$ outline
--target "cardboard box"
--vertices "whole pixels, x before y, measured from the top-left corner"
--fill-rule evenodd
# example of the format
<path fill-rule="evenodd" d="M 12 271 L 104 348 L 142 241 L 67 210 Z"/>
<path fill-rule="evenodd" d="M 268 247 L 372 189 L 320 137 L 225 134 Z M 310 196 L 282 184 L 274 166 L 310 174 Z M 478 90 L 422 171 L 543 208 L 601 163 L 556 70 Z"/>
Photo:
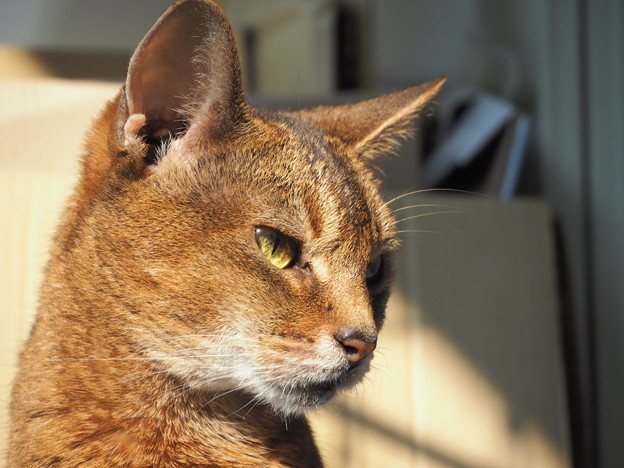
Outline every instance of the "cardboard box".
<path fill-rule="evenodd" d="M 371 372 L 363 386 L 318 414 L 317 429 L 328 465 L 354 468 L 387 466 L 429 468 L 458 467 L 571 468 L 558 314 L 558 304 L 549 210 L 541 201 L 523 200 L 506 203 L 478 197 L 434 197 L 417 194 L 393 202 L 392 207 L 421 206 L 396 212 L 399 219 L 419 216 L 399 224 L 405 241 L 398 255 L 398 279 Z"/>

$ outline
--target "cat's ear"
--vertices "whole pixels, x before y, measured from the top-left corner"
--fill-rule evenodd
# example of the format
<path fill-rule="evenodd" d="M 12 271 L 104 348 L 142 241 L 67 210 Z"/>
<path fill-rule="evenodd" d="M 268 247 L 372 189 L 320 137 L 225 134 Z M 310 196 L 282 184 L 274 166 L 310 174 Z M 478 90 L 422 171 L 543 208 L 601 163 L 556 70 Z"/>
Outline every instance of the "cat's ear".
<path fill-rule="evenodd" d="M 320 107 L 300 111 L 293 114 L 310 125 L 319 129 L 329 136 L 340 140 L 346 144 L 351 151 L 364 158 L 371 159 L 395 149 L 401 139 L 410 136 L 413 121 L 426 104 L 434 97 L 446 79 L 441 78 L 425 84 L 357 103 L 330 107 Z"/>
<path fill-rule="evenodd" d="M 244 113 L 245 104 L 241 81 L 240 65 L 234 38 L 230 25 L 220 8 L 214 2 L 207 0 L 182 0 L 173 3 L 146 35 L 131 58 L 119 118 L 118 134 L 122 144 L 126 144 L 134 138 L 140 138 L 155 145 L 162 139 L 171 138 L 184 134 L 188 144 L 216 140 L 228 134 L 240 121 Z"/>

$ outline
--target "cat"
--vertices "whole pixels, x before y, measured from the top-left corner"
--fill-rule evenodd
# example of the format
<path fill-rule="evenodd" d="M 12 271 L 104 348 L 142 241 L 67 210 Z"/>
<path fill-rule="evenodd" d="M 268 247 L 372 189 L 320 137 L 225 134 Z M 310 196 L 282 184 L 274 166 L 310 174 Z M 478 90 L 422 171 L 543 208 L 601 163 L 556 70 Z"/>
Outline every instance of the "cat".
<path fill-rule="evenodd" d="M 391 254 L 398 246 L 392 215 L 378 192 L 379 181 L 371 163 L 409 133 L 414 118 L 441 86 L 443 79 L 356 104 L 272 113 L 249 107 L 242 88 L 239 61 L 231 28 L 221 9 L 210 0 L 175 1 L 144 38 L 131 58 L 125 85 L 95 121 L 86 141 L 79 182 L 55 237 L 36 320 L 23 352 L 12 394 L 8 467 L 231 467 L 258 466 L 321 467 L 322 462 L 305 415 L 334 396 L 338 390 L 355 385 L 367 371 L 383 323 L 392 270 Z"/>

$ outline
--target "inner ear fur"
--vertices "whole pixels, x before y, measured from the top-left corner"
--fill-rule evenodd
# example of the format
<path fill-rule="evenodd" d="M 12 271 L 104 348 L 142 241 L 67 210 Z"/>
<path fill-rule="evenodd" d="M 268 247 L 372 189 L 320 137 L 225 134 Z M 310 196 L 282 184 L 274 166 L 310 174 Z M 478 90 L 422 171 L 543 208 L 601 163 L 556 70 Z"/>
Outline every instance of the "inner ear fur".
<path fill-rule="evenodd" d="M 412 123 L 429 101 L 436 95 L 447 78 L 441 78 L 421 85 L 356 103 L 337 106 L 323 106 L 289 113 L 293 116 L 320 130 L 326 135 L 338 139 L 348 146 L 351 151 L 366 159 L 372 159 L 395 149 L 401 139 L 411 136 Z"/>
<path fill-rule="evenodd" d="M 227 135 L 243 116 L 245 103 L 241 83 L 240 65 L 234 38 L 230 25 L 219 6 L 208 0 L 179 0 L 170 6 L 146 35 L 131 58 L 125 85 L 125 102 L 120 117 L 121 137 L 124 143 L 137 136 L 154 145 L 165 139 L 186 134 L 189 143 L 198 143 L 200 139 L 217 139 Z"/>

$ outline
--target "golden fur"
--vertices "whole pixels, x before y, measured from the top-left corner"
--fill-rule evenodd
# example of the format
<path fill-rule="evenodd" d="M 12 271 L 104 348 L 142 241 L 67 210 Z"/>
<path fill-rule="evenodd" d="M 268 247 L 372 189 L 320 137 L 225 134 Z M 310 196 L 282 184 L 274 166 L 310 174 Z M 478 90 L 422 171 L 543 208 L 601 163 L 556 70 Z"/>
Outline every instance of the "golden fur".
<path fill-rule="evenodd" d="M 9 467 L 96 467 L 269 466 L 318 467 L 322 464 L 304 413 L 332 397 L 337 389 L 355 384 L 367 370 L 383 319 L 389 287 L 390 253 L 397 248 L 391 215 L 378 193 L 376 177 L 367 164 L 399 138 L 420 109 L 438 89 L 440 81 L 349 106 L 274 114 L 257 111 L 245 104 L 236 50 L 229 24 L 218 7 L 210 1 L 191 0 L 175 2 L 144 39 L 132 58 L 126 85 L 95 121 L 83 155 L 81 178 L 58 231 L 46 275 L 37 319 L 25 348 L 13 390 Z M 256 245 L 254 230 L 259 226 L 269 226 L 297 241 L 300 251 L 288 269 L 274 267 Z M 365 279 L 371 265 L 379 267 L 373 282 Z"/>

